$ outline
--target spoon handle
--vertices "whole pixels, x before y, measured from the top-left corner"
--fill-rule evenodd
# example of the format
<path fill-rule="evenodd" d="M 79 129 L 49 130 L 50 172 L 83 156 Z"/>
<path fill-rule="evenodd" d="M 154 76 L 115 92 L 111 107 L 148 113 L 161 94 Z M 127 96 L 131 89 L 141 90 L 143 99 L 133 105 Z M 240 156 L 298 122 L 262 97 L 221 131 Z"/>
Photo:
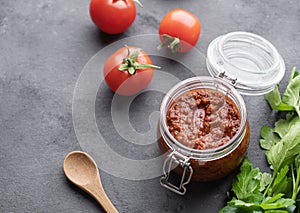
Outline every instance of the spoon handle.
<path fill-rule="evenodd" d="M 118 213 L 118 211 L 112 203 L 106 194 L 101 184 L 99 183 L 95 184 L 93 184 L 85 187 L 87 188 L 85 189 L 89 190 L 92 195 L 103 208 L 107 213 Z"/>

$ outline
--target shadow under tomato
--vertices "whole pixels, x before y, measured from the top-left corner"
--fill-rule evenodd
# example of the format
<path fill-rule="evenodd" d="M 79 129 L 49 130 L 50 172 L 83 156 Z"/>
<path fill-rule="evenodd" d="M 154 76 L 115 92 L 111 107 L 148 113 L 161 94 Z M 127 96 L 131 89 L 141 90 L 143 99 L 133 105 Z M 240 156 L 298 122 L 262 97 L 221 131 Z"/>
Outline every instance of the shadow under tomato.
<path fill-rule="evenodd" d="M 114 35 L 108 34 L 104 32 L 103 33 L 100 29 L 96 28 L 95 29 L 94 31 L 95 37 L 99 42 L 102 45 L 100 46 L 105 46 L 117 41 L 121 39 L 126 37 L 125 33 L 116 34 Z"/>

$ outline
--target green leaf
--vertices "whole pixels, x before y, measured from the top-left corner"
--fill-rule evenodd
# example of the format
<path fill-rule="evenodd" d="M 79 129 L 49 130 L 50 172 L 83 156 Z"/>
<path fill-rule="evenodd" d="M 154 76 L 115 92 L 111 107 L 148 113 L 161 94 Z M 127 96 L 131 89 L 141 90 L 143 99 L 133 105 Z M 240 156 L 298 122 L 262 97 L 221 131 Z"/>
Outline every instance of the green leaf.
<path fill-rule="evenodd" d="M 272 175 L 268 173 L 261 173 L 260 182 L 260 190 L 258 191 L 263 192 L 266 188 L 269 183 L 270 185 L 270 183 L 272 179 Z"/>
<path fill-rule="evenodd" d="M 262 148 L 268 150 L 275 144 L 279 141 L 280 141 L 280 138 L 277 133 L 275 133 L 273 129 L 269 127 L 265 126 L 263 126 L 260 133 L 262 138 L 260 141 L 260 144 Z"/>
<path fill-rule="evenodd" d="M 300 76 L 298 72 L 297 73 L 296 68 L 295 66 L 292 70 L 291 77 L 288 85 L 284 94 L 282 98 L 282 102 L 290 106 L 292 106 L 300 117 L 299 95 L 300 97 Z"/>
<path fill-rule="evenodd" d="M 266 99 L 273 110 L 286 111 L 291 111 L 295 109 L 293 107 L 286 104 L 282 102 L 280 94 L 278 87 L 278 85 L 276 85 L 274 89 L 269 94 L 268 92 L 265 96 L 265 100 Z"/>
<path fill-rule="evenodd" d="M 253 203 L 249 203 L 239 200 L 233 200 L 229 202 L 228 201 L 228 205 L 218 212 L 221 213 L 262 213 L 264 212 L 262 208 L 257 204 Z"/>
<path fill-rule="evenodd" d="M 249 158 L 245 158 L 240 168 L 240 170 L 235 179 L 232 185 L 232 190 L 235 194 L 238 199 L 247 202 L 260 202 L 263 198 L 262 192 L 261 194 L 260 192 L 260 180 L 256 178 L 258 177 L 260 172 L 258 168 L 254 168 L 248 159 Z"/>
<path fill-rule="evenodd" d="M 256 206 L 245 206 L 239 205 L 237 206 L 233 204 L 229 205 L 220 210 L 218 213 L 264 213 L 264 212 L 260 207 Z"/>
<path fill-rule="evenodd" d="M 245 202 L 241 200 L 232 200 L 234 201 L 230 201 L 229 204 L 232 204 L 236 206 L 253 207 L 259 207 L 259 205 L 258 204 L 250 203 Z"/>
<path fill-rule="evenodd" d="M 290 129 L 289 133 L 284 136 L 281 140 L 280 142 L 270 148 L 270 150 L 266 151 L 266 154 L 268 161 L 272 166 L 274 168 L 274 172 L 277 173 L 282 168 L 286 165 L 291 164 L 299 153 L 300 153 L 300 133 L 299 128 L 300 128 L 297 124 L 297 126 L 293 125 Z"/>
<path fill-rule="evenodd" d="M 295 200 L 287 198 L 281 198 L 281 199 L 277 201 L 286 207 L 286 208 L 295 204 Z"/>
<path fill-rule="evenodd" d="M 292 70 L 290 79 L 286 89 L 281 99 L 280 93 L 278 87 L 278 85 L 269 93 L 265 95 L 265 99 L 266 99 L 273 110 L 286 111 L 296 111 L 299 117 L 300 115 L 300 76 L 295 67 Z"/>
<path fill-rule="evenodd" d="M 284 194 L 278 194 L 272 197 L 268 197 L 261 203 L 264 204 L 272 203 L 278 200 L 284 196 Z"/>
<path fill-rule="evenodd" d="M 295 200 L 288 198 L 281 198 L 285 195 L 283 194 L 278 194 L 272 197 L 268 197 L 264 200 L 260 206 L 265 210 L 274 210 L 272 211 L 267 211 L 270 212 L 278 212 L 282 211 L 287 212 L 293 212 L 293 211 L 295 208 L 294 203 L 295 205 Z M 276 210 L 278 211 L 275 211 Z"/>
<path fill-rule="evenodd" d="M 286 165 L 278 172 L 272 186 L 268 192 L 269 197 L 270 196 L 280 194 L 285 194 L 286 197 L 290 197 L 291 196 L 292 186 L 292 179 L 287 176 L 289 171 L 289 167 L 290 166 Z"/>
<path fill-rule="evenodd" d="M 287 209 L 289 213 L 295 213 L 296 205 L 293 205 L 286 208 Z M 298 206 L 297 205 L 298 211 L 298 213 L 300 212 L 300 209 L 299 208 L 300 206 Z"/>
<path fill-rule="evenodd" d="M 286 176 L 289 170 L 289 166 L 287 165 L 285 165 L 276 176 L 275 181 L 274 179 L 273 187 L 275 187 L 281 184 L 282 184 L 283 180 L 288 176 Z"/>
<path fill-rule="evenodd" d="M 260 206 L 265 210 L 269 210 L 274 209 L 272 210 L 278 209 L 282 209 L 287 208 L 295 204 L 295 201 L 292 199 L 288 199 L 282 198 L 283 194 L 277 194 L 276 196 L 272 197 L 268 197 Z"/>
<path fill-rule="evenodd" d="M 282 119 L 278 120 L 275 124 L 274 131 L 275 132 L 280 136 L 280 138 L 284 137 L 285 135 L 289 133 L 289 132 L 292 127 L 295 128 L 300 128 L 300 117 L 295 114 L 296 113 L 291 112 L 286 114 L 286 119 Z"/>
<path fill-rule="evenodd" d="M 264 213 L 289 213 L 289 211 L 287 210 L 268 210 L 264 211 Z"/>
<path fill-rule="evenodd" d="M 226 206 L 219 211 L 218 213 L 238 213 L 238 207 L 233 205 L 228 205 Z"/>

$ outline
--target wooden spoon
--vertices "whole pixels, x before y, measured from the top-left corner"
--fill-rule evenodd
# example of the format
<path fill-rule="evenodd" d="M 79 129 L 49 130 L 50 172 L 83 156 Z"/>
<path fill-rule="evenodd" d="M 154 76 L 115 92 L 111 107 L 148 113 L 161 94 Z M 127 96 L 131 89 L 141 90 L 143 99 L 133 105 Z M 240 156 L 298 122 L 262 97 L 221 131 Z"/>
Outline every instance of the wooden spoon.
<path fill-rule="evenodd" d="M 79 151 L 71 152 L 65 157 L 63 166 L 64 172 L 67 178 L 76 185 L 80 188 L 88 193 L 93 196 L 104 209 L 107 213 L 118 213 L 117 209 L 116 209 L 107 196 L 104 190 L 101 182 L 99 173 L 98 168 L 94 160 L 87 153 Z"/>

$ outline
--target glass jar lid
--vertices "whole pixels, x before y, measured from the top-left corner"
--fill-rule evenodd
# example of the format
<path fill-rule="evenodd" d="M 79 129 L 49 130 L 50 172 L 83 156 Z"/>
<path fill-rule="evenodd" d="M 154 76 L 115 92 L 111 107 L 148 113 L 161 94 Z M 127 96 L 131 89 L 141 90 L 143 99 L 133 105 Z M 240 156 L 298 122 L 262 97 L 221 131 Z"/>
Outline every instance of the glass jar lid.
<path fill-rule="evenodd" d="M 234 85 L 234 86 L 241 94 L 250 95 L 261 95 L 270 92 L 280 81 L 283 77 L 285 72 L 285 65 L 283 60 L 274 46 L 267 40 L 255 34 L 246 32 L 233 32 L 220 36 L 213 40 L 210 44 L 207 51 L 207 67 L 210 74 L 215 77 L 220 77 Z"/>

